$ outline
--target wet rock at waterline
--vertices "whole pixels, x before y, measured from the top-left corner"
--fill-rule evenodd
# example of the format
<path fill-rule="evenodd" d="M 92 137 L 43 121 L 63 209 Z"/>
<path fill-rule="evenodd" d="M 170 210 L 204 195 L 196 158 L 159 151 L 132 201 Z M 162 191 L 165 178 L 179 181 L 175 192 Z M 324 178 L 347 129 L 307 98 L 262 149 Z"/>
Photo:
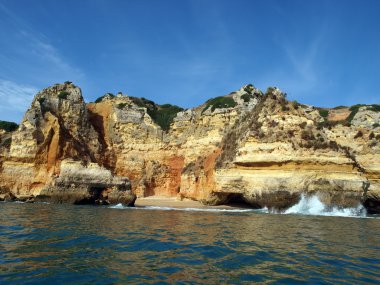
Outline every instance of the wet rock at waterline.
<path fill-rule="evenodd" d="M 133 206 L 136 197 L 131 191 L 129 178 L 113 176 L 110 171 L 93 163 L 86 166 L 77 161 L 66 160 L 61 163 L 61 175 L 53 180 L 52 185 L 42 190 L 39 195 L 34 199 L 37 201 L 51 201 L 59 203 L 86 204 L 118 204 L 120 203 L 124 205 Z"/>

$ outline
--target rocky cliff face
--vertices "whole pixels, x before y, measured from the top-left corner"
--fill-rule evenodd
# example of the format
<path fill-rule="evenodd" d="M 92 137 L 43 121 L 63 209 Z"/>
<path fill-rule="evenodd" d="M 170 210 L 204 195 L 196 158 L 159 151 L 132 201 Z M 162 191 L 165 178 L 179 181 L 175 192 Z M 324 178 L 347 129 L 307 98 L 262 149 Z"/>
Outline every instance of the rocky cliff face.
<path fill-rule="evenodd" d="M 269 88 L 265 94 L 249 85 L 226 96 L 211 99 L 202 106 L 168 115 L 172 120 L 168 130 L 158 121 L 163 115 L 158 113 L 169 106 L 157 105 L 150 101 L 122 95 L 115 96 L 107 95 L 96 103 L 84 104 L 80 89 L 70 83 L 47 88 L 37 95 L 17 131 L 12 134 L 12 141 L 0 146 L 1 154 L 0 162 L 1 176 L 0 188 L 2 192 L 16 195 L 43 195 L 56 191 L 70 188 L 72 192 L 97 192 L 91 196 L 100 203 L 107 202 L 112 195 L 109 189 L 120 187 L 125 191 L 129 191 L 124 177 L 129 179 L 132 192 L 139 197 L 156 195 L 195 199 L 212 205 L 238 201 L 243 201 L 254 207 L 271 207 L 284 210 L 298 201 L 302 193 L 316 193 L 326 204 L 350 206 L 362 201 L 372 213 L 380 210 L 380 142 L 379 113 L 374 106 L 364 106 L 356 110 L 350 125 L 340 122 L 344 116 L 343 111 L 331 111 L 329 117 L 340 118 L 333 124 L 322 117 L 316 108 L 288 101 L 279 89 Z M 95 186 L 79 176 L 72 175 L 69 169 L 77 169 L 77 164 L 67 163 L 67 159 L 79 161 L 83 170 L 74 173 L 84 173 L 96 165 L 101 171 L 93 177 L 103 177 L 99 173 L 108 173 L 107 179 L 98 179 Z M 118 185 L 112 181 L 125 181 Z M 129 200 L 134 201 L 133 194 Z"/>
<path fill-rule="evenodd" d="M 26 113 L 17 131 L 12 133 L 8 146 L 2 148 L 0 188 L 4 196 L 20 197 L 37 196 L 48 187 L 52 186 L 57 175 L 61 178 L 66 173 L 61 171 L 62 160 L 69 159 L 80 161 L 85 164 L 98 161 L 102 153 L 102 146 L 99 142 L 99 136 L 90 122 L 86 106 L 79 88 L 70 83 L 65 84 L 58 84 L 43 90 L 37 94 L 32 103 L 30 108 Z"/>

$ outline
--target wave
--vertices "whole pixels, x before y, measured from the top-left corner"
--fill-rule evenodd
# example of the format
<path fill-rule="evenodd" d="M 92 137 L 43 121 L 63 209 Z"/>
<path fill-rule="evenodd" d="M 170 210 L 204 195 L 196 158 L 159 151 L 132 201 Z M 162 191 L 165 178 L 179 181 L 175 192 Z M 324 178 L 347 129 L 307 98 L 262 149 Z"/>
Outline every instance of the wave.
<path fill-rule="evenodd" d="M 249 209 L 236 209 L 216 208 L 180 208 L 174 207 L 154 206 L 150 206 L 132 207 L 124 206 L 121 204 L 116 204 L 118 205 L 111 206 L 108 208 L 117 209 L 140 210 L 153 210 L 174 211 L 180 211 L 201 212 L 236 212 L 240 213 L 245 212 L 254 212 L 261 211 L 263 210 Z"/>
<path fill-rule="evenodd" d="M 286 210 L 283 214 L 296 214 L 309 215 L 330 216 L 353 217 L 367 217 L 366 209 L 361 205 L 356 206 L 358 207 L 346 208 L 339 207 L 333 206 L 335 207 L 325 205 L 316 195 L 308 196 L 302 195 L 300 200 L 297 204 Z"/>
<path fill-rule="evenodd" d="M 234 209 L 226 208 L 179 208 L 175 207 L 153 206 L 129 207 L 118 204 L 113 206 L 109 206 L 109 208 L 116 209 L 141 210 L 152 210 L 175 211 L 205 212 L 234 212 L 238 213 L 251 212 L 257 213 L 278 214 L 295 214 L 302 215 L 325 216 L 354 217 L 358 217 L 360 218 L 367 217 L 366 209 L 361 205 L 354 207 L 346 207 L 346 208 L 334 206 L 329 206 L 320 201 L 320 199 L 315 195 L 310 196 L 302 195 L 301 199 L 298 203 L 284 211 L 281 212 L 269 209 L 265 207 L 261 209 L 246 209 L 238 208 Z"/>

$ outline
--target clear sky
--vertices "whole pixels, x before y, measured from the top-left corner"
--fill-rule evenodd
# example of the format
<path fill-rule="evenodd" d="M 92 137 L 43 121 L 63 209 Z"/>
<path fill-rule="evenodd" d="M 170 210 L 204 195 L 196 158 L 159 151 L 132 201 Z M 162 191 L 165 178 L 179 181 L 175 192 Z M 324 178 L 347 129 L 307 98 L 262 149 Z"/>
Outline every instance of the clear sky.
<path fill-rule="evenodd" d="M 263 90 L 270 86 L 277 86 L 287 93 L 290 100 L 320 106 L 352 105 L 358 103 L 380 103 L 380 0 L 264 0 L 260 1 L 248 0 L 73 0 L 0 0 L 0 120 L 20 121 L 36 92 L 55 83 L 61 83 L 68 80 L 81 87 L 86 101 L 92 101 L 107 92 L 116 93 L 120 91 L 132 96 L 145 97 L 160 103 L 173 103 L 187 108 L 199 105 L 211 97 L 222 95 L 238 89 L 245 84 L 250 83 Z"/>

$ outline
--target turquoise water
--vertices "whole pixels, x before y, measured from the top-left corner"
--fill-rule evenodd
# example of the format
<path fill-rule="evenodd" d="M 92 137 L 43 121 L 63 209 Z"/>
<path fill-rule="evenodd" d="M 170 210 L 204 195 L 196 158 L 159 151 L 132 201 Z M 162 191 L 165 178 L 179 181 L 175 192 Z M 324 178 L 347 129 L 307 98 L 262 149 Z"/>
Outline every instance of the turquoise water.
<path fill-rule="evenodd" d="M 251 211 L 182 211 L 166 209 L 131 209 L 103 207 L 40 204 L 0 203 L 0 284 L 251 284 L 255 282 L 262 284 L 380 284 L 380 218 L 364 218 L 270 214 Z"/>

